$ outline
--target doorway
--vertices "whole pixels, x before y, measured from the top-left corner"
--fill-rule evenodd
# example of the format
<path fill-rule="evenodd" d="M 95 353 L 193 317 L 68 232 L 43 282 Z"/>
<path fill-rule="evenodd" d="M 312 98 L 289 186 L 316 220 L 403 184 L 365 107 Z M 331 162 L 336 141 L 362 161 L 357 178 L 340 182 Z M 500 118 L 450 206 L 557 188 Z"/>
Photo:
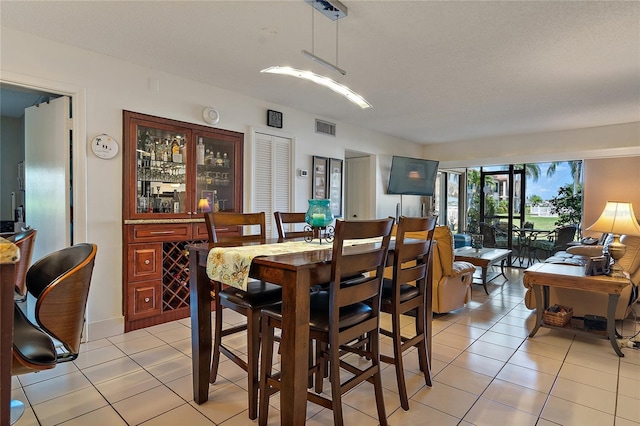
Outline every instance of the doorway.
<path fill-rule="evenodd" d="M 375 170 L 375 158 L 370 154 L 353 151 L 345 151 L 344 184 L 344 218 L 347 220 L 366 220 L 376 218 L 375 197 L 371 189 L 375 174 L 371 172 Z"/>
<path fill-rule="evenodd" d="M 526 181 L 524 165 L 506 165 L 500 166 L 482 167 L 478 169 L 468 169 L 468 198 L 470 202 L 468 212 L 468 227 L 471 233 L 483 235 L 483 246 L 519 251 L 518 240 L 514 241 L 514 229 L 522 228 L 525 221 L 525 187 Z"/>
<path fill-rule="evenodd" d="M 70 106 L 67 110 L 76 112 L 69 118 L 69 113 L 63 118 L 68 129 L 67 133 L 58 147 L 68 166 L 68 170 L 64 170 L 69 179 L 60 190 L 69 195 L 64 198 L 65 205 L 64 210 L 70 214 L 57 216 L 54 223 L 47 217 L 46 226 L 38 225 L 38 240 L 34 249 L 33 261 L 64 245 L 70 245 L 78 241 L 86 241 L 86 146 L 81 141 L 86 139 L 84 116 L 85 103 L 83 90 L 55 82 L 48 82 L 41 79 L 6 72 L 0 84 L 2 92 L 2 111 L 9 111 L 9 107 L 19 111 L 22 107 L 22 116 L 16 119 L 22 124 L 26 122 L 25 109 L 32 106 L 54 101 L 59 98 L 67 97 Z M 6 166 L 5 162 L 24 162 L 25 180 L 28 180 L 29 159 L 25 158 L 25 138 L 29 137 L 35 145 L 40 144 L 42 140 L 52 141 L 49 137 L 43 138 L 29 136 L 29 130 L 25 129 L 11 143 L 20 145 L 13 150 L 18 152 L 17 156 L 6 157 L 2 155 L 2 169 L 12 171 L 18 169 L 14 163 Z M 4 188 L 5 177 L 3 175 L 2 208 L 2 219 L 14 220 L 15 216 L 11 214 L 12 207 L 3 208 L 13 191 Z M 31 226 L 34 215 L 29 214 L 28 200 L 25 196 L 28 183 L 16 199 L 16 205 L 21 202 L 25 207 L 25 226 Z M 64 229 L 64 238 L 61 243 L 57 230 L 52 236 L 47 236 L 46 229 Z M 43 202 L 45 206 L 55 197 L 38 197 L 38 202 Z M 72 195 L 70 191 L 70 176 L 74 176 L 75 186 Z M 74 221 L 72 227 L 70 211 L 73 205 Z M 59 166 L 53 165 L 50 170 L 59 170 Z M 3 136 L 3 152 L 7 141 Z M 73 241 L 71 237 L 72 228 L 74 233 Z M 41 124 L 31 127 L 40 128 Z M 6 180 L 12 182 L 16 178 Z M 32 182 L 37 185 L 37 180 Z"/>

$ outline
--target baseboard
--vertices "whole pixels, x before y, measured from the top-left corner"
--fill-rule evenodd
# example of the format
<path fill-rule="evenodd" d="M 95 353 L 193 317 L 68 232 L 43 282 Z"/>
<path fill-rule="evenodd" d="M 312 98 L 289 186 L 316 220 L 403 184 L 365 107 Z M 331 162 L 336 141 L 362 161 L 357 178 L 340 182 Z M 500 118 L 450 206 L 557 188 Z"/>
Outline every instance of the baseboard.
<path fill-rule="evenodd" d="M 87 327 L 86 339 L 84 340 L 89 342 L 116 335 L 124 334 L 124 316 L 111 319 L 89 323 Z"/>

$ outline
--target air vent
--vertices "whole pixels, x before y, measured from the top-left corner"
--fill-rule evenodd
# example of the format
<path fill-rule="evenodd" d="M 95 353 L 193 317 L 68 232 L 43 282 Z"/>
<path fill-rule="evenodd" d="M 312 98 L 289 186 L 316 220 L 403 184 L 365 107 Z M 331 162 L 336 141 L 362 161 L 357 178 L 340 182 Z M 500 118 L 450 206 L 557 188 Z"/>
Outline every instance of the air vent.
<path fill-rule="evenodd" d="M 336 125 L 333 123 L 328 122 L 317 119 L 315 120 L 316 128 L 316 133 L 327 134 L 325 135 L 335 136 L 336 134 Z"/>

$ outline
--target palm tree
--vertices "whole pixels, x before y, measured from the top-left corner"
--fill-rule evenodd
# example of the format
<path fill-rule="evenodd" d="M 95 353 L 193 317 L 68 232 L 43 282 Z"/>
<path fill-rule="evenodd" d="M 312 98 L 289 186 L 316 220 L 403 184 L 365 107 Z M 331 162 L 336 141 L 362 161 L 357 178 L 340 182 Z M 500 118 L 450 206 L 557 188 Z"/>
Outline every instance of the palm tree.
<path fill-rule="evenodd" d="M 570 168 L 571 174 L 573 180 L 573 185 L 574 193 L 576 193 L 581 181 L 582 165 L 582 160 L 566 161 Z M 551 162 L 548 167 L 547 172 L 547 177 L 551 177 L 555 174 L 557 166 L 563 162 Z"/>
<path fill-rule="evenodd" d="M 534 182 L 537 182 L 539 178 L 541 171 L 541 170 L 538 164 L 526 164 L 524 165 L 525 171 L 525 176 L 529 178 Z"/>

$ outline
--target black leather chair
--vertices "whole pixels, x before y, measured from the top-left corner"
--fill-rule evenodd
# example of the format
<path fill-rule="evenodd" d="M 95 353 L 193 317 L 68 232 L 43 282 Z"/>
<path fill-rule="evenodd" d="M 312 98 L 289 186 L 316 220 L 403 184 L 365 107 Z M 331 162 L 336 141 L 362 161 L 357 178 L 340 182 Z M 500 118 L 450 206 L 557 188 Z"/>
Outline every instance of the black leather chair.
<path fill-rule="evenodd" d="M 40 259 L 29 268 L 26 275 L 26 288 L 35 301 L 33 318 L 14 303 L 14 334 L 11 375 L 17 375 L 54 368 L 58 363 L 72 361 L 78 357 L 85 318 L 86 307 L 97 249 L 95 244 L 82 243 L 56 251 Z M 24 411 L 24 405 L 19 401 L 12 401 L 12 410 Z M 18 419 L 21 414 L 16 414 Z"/>

